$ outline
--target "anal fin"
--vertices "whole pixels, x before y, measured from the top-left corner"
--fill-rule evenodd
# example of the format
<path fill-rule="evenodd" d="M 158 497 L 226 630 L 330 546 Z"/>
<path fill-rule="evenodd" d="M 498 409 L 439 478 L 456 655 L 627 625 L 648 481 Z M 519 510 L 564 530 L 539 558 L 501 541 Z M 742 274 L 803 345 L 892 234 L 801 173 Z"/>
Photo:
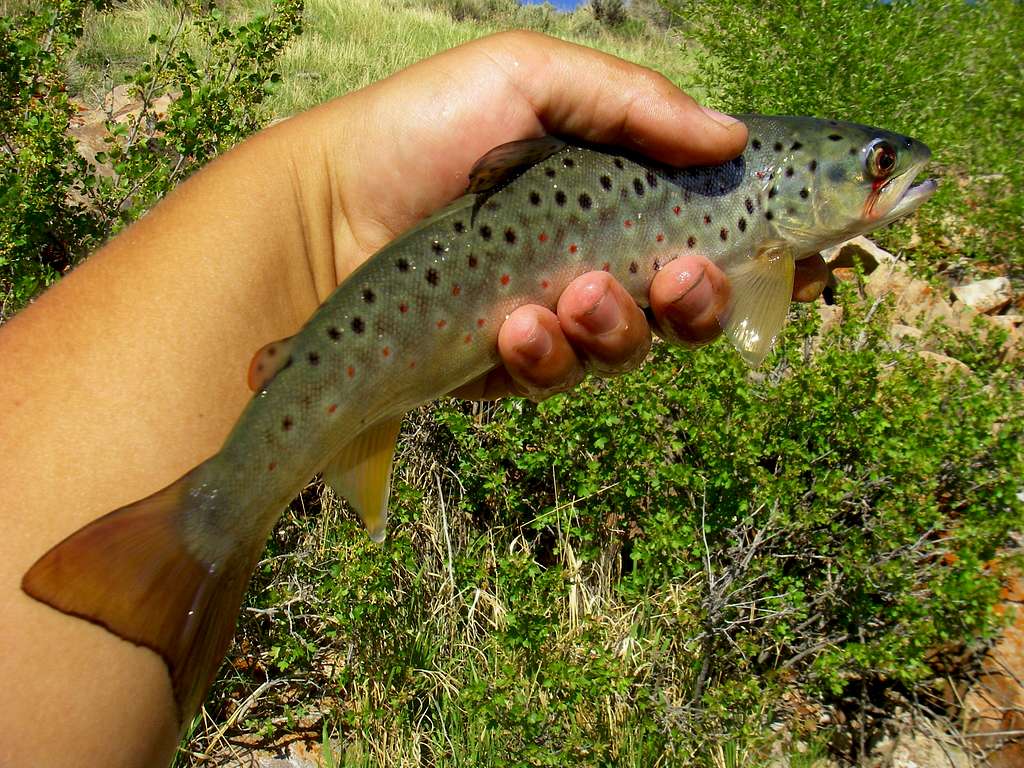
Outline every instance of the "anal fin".
<path fill-rule="evenodd" d="M 756 256 L 727 271 L 732 290 L 732 300 L 723 327 L 736 349 L 748 364 L 757 367 L 767 354 L 784 326 L 791 301 L 796 263 L 790 252 L 782 248 L 762 251 Z"/>
<path fill-rule="evenodd" d="M 385 538 L 392 465 L 396 442 L 402 420 L 400 416 L 377 423 L 361 433 L 328 462 L 323 471 L 324 481 L 349 502 L 359 515 L 372 539 L 379 543 Z"/>

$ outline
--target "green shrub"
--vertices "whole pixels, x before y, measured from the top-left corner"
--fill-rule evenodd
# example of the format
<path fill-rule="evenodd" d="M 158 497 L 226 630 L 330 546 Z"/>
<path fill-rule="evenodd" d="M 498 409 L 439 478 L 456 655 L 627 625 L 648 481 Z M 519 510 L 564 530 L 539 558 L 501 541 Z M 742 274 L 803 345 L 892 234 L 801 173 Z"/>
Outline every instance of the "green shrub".
<path fill-rule="evenodd" d="M 168 36 L 152 35 L 149 40 L 151 58 L 126 78 L 139 102 L 136 114 L 126 121 L 107 120 L 107 143 L 90 162 L 79 152 L 67 129 L 78 106 L 68 96 L 66 65 L 82 31 L 83 16 L 91 5 L 101 10 L 108 3 L 60 0 L 0 20 L 0 226 L 0 291 L 5 315 L 10 314 L 120 228 L 138 217 L 186 176 L 261 126 L 269 116 L 259 107 L 278 76 L 272 69 L 285 43 L 300 30 L 302 0 L 275 0 L 272 13 L 236 26 L 229 25 L 215 6 L 197 2 L 179 4 L 179 24 Z M 157 114 L 153 101 L 167 93 L 174 97 L 165 115 Z"/>

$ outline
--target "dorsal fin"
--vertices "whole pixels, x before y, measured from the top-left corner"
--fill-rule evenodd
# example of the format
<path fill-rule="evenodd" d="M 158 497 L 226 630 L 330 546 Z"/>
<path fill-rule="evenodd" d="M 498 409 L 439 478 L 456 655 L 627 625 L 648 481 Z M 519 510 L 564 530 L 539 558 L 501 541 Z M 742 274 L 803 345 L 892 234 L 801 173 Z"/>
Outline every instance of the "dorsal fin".
<path fill-rule="evenodd" d="M 491 191 L 511 181 L 531 166 L 549 157 L 567 146 L 566 142 L 551 136 L 514 141 L 493 148 L 479 159 L 470 172 L 467 193 L 481 193 Z"/>
<path fill-rule="evenodd" d="M 258 391 L 262 388 L 283 368 L 287 365 L 291 358 L 290 354 L 294 337 L 288 337 L 267 344 L 255 353 L 249 367 L 247 379 L 249 388 L 253 391 Z"/>

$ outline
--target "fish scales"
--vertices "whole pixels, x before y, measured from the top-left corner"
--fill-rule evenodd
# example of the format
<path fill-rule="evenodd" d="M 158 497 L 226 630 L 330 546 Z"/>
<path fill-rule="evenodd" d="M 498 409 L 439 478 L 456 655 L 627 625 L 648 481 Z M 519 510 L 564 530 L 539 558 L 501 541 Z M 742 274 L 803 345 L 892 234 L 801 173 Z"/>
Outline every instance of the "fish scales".
<path fill-rule="evenodd" d="M 743 115 L 750 134 L 744 154 L 719 166 L 676 169 L 606 148 L 577 145 L 549 137 L 503 145 L 484 156 L 471 173 L 469 193 L 387 245 L 354 272 L 330 296 L 295 337 L 270 344 L 255 355 L 249 381 L 257 391 L 218 454 L 160 492 L 96 520 L 42 556 L 23 579 L 24 591 L 49 605 L 100 624 L 124 638 L 158 651 L 167 663 L 182 719 L 195 710 L 228 645 L 247 580 L 281 511 L 317 471 L 356 508 L 374 539 L 383 537 L 394 443 L 401 415 L 498 366 L 497 335 L 502 322 L 516 307 L 535 303 L 552 309 L 571 280 L 591 270 L 608 270 L 643 307 L 655 273 L 670 260 L 688 253 L 705 255 L 729 276 L 734 300 L 722 322 L 728 336 L 747 362 L 759 363 L 783 325 L 792 290 L 794 261 L 910 213 L 935 189 L 932 181 L 910 186 L 930 155 L 923 143 L 886 131 L 838 121 Z"/>

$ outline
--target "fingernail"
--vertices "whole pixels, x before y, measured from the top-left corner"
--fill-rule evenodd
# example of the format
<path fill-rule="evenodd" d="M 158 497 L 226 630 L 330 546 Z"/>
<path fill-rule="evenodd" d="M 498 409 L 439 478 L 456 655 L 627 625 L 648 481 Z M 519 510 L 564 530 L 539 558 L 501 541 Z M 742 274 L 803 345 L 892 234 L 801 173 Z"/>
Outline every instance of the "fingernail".
<path fill-rule="evenodd" d="M 695 271 L 682 271 L 678 277 L 678 297 L 671 303 L 671 309 L 674 319 L 678 319 L 684 322 L 688 322 L 698 317 L 711 305 L 714 299 L 714 289 L 705 271 L 702 267 Z"/>
<path fill-rule="evenodd" d="M 716 122 L 723 126 L 728 127 L 740 122 L 737 118 L 707 107 L 701 107 L 702 112 Z"/>
<path fill-rule="evenodd" d="M 538 361 L 550 353 L 553 343 L 550 333 L 538 323 L 536 317 L 529 316 L 522 318 L 517 318 L 513 321 L 517 324 L 514 332 L 523 340 L 515 345 L 515 349 L 518 354 L 530 361 Z"/>
<path fill-rule="evenodd" d="M 618 306 L 607 290 L 603 290 L 589 309 L 576 317 L 576 321 L 588 331 L 596 335 L 602 335 L 615 329 L 621 324 L 622 316 Z"/>

